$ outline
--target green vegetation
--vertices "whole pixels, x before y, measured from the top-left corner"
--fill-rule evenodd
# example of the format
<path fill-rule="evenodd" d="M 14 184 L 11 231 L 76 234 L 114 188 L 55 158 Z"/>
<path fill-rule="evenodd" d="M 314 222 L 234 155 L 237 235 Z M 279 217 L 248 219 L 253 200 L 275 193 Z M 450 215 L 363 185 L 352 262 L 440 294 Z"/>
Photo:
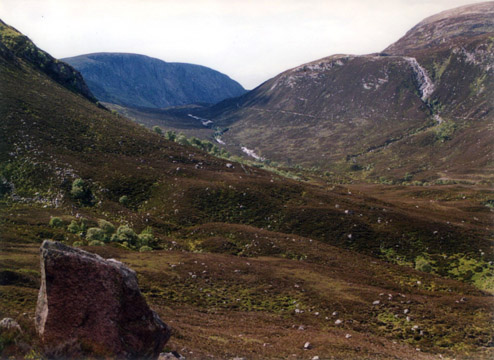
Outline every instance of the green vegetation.
<path fill-rule="evenodd" d="M 436 127 L 435 131 L 437 140 L 444 142 L 452 139 L 452 137 L 457 127 L 457 126 L 454 122 L 450 121 L 444 121 Z"/>
<path fill-rule="evenodd" d="M 129 204 L 129 199 L 127 195 L 124 195 L 119 198 L 119 203 L 125 206 L 128 206 Z"/>
<path fill-rule="evenodd" d="M 61 218 L 57 217 L 51 217 L 49 224 L 52 227 L 61 227 L 63 226 L 63 222 Z"/>
<path fill-rule="evenodd" d="M 415 260 L 415 269 L 420 271 L 429 273 L 432 271 L 432 267 L 428 259 L 427 259 L 423 256 L 418 256 Z"/>
<path fill-rule="evenodd" d="M 153 126 L 152 130 L 159 135 L 162 135 L 163 133 L 162 129 L 158 126 Z"/>
<path fill-rule="evenodd" d="M 73 199 L 78 200 L 81 204 L 86 205 L 90 205 L 92 204 L 94 199 L 91 191 L 87 184 L 83 179 L 79 178 L 78 178 L 73 181 L 70 193 L 73 198 Z"/>

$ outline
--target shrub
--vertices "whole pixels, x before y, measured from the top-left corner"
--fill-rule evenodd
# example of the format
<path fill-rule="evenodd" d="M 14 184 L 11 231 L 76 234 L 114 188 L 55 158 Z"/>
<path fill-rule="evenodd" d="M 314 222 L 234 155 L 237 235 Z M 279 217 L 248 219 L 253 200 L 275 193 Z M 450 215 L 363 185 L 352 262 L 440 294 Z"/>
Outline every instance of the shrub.
<path fill-rule="evenodd" d="M 162 129 L 158 126 L 153 126 L 152 130 L 156 133 L 160 135 L 162 135 L 163 134 Z"/>
<path fill-rule="evenodd" d="M 69 233 L 77 234 L 81 232 L 82 232 L 81 226 L 79 224 L 76 220 L 72 220 L 70 224 L 67 227 L 67 231 L 71 232 Z"/>
<path fill-rule="evenodd" d="M 190 145 L 188 138 L 185 135 L 181 133 L 176 137 L 176 142 L 182 145 Z"/>
<path fill-rule="evenodd" d="M 77 241 L 73 243 L 72 246 L 77 247 L 83 246 L 83 242 L 81 241 Z"/>
<path fill-rule="evenodd" d="M 81 203 L 86 204 L 91 204 L 92 198 L 92 194 L 86 183 L 82 179 L 78 178 L 73 181 L 72 186 L 70 193 L 73 199 L 81 201 Z"/>
<path fill-rule="evenodd" d="M 119 198 L 119 203 L 125 206 L 127 206 L 129 204 L 129 200 L 127 195 L 124 195 Z"/>
<path fill-rule="evenodd" d="M 63 222 L 61 218 L 57 217 L 51 217 L 49 223 L 50 226 L 56 228 L 61 227 L 63 226 Z"/>
<path fill-rule="evenodd" d="M 79 178 L 73 181 L 71 190 L 71 194 L 73 198 L 78 199 L 82 198 L 85 194 L 85 184 L 83 180 Z"/>
<path fill-rule="evenodd" d="M 108 238 L 109 239 L 111 235 L 115 232 L 115 226 L 111 223 L 103 219 L 99 219 L 101 220 L 98 220 L 98 224 L 99 228 L 103 231 Z"/>
<path fill-rule="evenodd" d="M 152 248 L 148 246 L 141 246 L 139 250 L 139 252 L 143 252 L 152 251 Z"/>
<path fill-rule="evenodd" d="M 430 273 L 432 271 L 432 267 L 428 260 L 424 257 L 422 256 L 418 256 L 415 260 L 415 269 L 419 271 Z"/>
<path fill-rule="evenodd" d="M 122 225 L 117 229 L 116 236 L 116 241 L 123 243 L 127 242 L 129 246 L 134 246 L 137 242 L 138 241 L 138 237 L 136 233 L 135 233 L 133 229 L 126 225 Z M 114 237 L 112 237 L 112 242 L 114 239 Z"/>
<path fill-rule="evenodd" d="M 90 241 L 88 245 L 91 246 L 104 246 L 104 243 L 101 241 L 97 240 L 94 240 Z"/>
<path fill-rule="evenodd" d="M 105 237 L 105 234 L 103 230 L 99 228 L 93 227 L 91 229 L 90 227 L 87 231 L 86 237 L 88 241 L 96 240 L 100 241 L 104 241 Z"/>
<path fill-rule="evenodd" d="M 167 140 L 174 141 L 176 140 L 176 133 L 173 131 L 170 130 L 165 133 L 165 137 Z"/>
<path fill-rule="evenodd" d="M 142 233 L 138 235 L 138 246 L 149 246 L 153 242 L 154 238 L 152 234 L 146 233 Z"/>

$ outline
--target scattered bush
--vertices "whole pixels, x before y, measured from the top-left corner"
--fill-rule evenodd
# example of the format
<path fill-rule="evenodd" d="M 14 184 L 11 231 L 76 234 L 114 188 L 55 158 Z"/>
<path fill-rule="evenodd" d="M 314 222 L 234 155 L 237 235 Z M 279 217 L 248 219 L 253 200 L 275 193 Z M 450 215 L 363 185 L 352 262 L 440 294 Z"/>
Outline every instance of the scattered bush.
<path fill-rule="evenodd" d="M 127 195 L 124 195 L 119 198 L 119 203 L 125 206 L 127 206 L 129 204 L 129 200 Z"/>
<path fill-rule="evenodd" d="M 162 135 L 163 134 L 162 129 L 158 126 L 153 126 L 152 130 L 156 133 L 160 135 Z"/>
<path fill-rule="evenodd" d="M 78 234 L 82 232 L 81 226 L 79 224 L 76 220 L 72 220 L 70 224 L 67 227 L 67 231 L 74 234 Z"/>
<path fill-rule="evenodd" d="M 103 230 L 99 228 L 94 227 L 87 229 L 86 239 L 89 241 L 97 240 L 98 241 L 104 241 L 105 239 L 105 234 Z"/>
<path fill-rule="evenodd" d="M 88 245 L 91 246 L 104 246 L 104 243 L 101 241 L 97 240 L 94 240 L 90 241 Z"/>
<path fill-rule="evenodd" d="M 111 236 L 115 231 L 115 226 L 111 223 L 103 219 L 99 219 L 101 220 L 98 220 L 98 225 L 101 230 L 102 230 L 109 239 Z"/>
<path fill-rule="evenodd" d="M 165 133 L 165 137 L 167 140 L 174 141 L 176 140 L 176 133 L 173 131 L 170 130 Z"/>
<path fill-rule="evenodd" d="M 139 252 L 145 252 L 152 251 L 152 248 L 148 246 L 142 246 L 139 248 Z"/>
<path fill-rule="evenodd" d="M 415 260 L 415 269 L 419 271 L 430 273 L 433 270 L 429 260 L 422 256 L 418 256 Z"/>
<path fill-rule="evenodd" d="M 138 236 L 137 235 L 134 231 L 133 229 L 126 225 L 121 225 L 117 230 L 116 235 L 115 233 L 116 237 L 112 236 L 112 241 L 116 241 L 122 243 L 128 243 L 127 247 L 128 246 L 135 246 L 138 240 Z"/>
<path fill-rule="evenodd" d="M 148 246 L 153 242 L 154 238 L 152 235 L 153 234 L 146 234 L 148 233 L 142 234 L 142 233 L 138 235 L 138 246 Z"/>
<path fill-rule="evenodd" d="M 176 138 L 175 142 L 176 142 L 182 145 L 191 145 L 188 139 L 184 134 L 180 133 Z"/>
<path fill-rule="evenodd" d="M 63 226 L 63 222 L 61 218 L 57 217 L 51 217 L 49 223 L 50 226 L 56 228 L 61 227 Z"/>
<path fill-rule="evenodd" d="M 91 205 L 93 197 L 91 192 L 86 183 L 82 179 L 78 178 L 73 181 L 72 186 L 70 193 L 73 199 L 78 200 L 83 204 L 87 205 Z"/>

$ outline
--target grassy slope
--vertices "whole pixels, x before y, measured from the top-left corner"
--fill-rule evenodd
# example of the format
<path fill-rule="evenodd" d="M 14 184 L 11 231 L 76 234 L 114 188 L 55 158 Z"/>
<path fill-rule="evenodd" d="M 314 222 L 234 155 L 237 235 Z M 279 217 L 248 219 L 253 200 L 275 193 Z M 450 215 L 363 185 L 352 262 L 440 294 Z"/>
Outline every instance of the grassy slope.
<path fill-rule="evenodd" d="M 246 146 L 267 159 L 290 165 L 316 166 L 322 170 L 359 180 L 402 181 L 441 180 L 492 183 L 493 111 L 493 72 L 490 65 L 494 59 L 494 43 L 491 29 L 490 33 L 450 39 L 447 43 L 415 51 L 406 55 L 415 57 L 427 72 L 434 84 L 435 90 L 427 101 L 421 101 L 416 76 L 409 64 L 402 56 L 333 56 L 288 70 L 241 97 L 227 100 L 207 109 L 198 108 L 183 112 L 178 109 L 167 109 L 160 111 L 121 109 L 139 122 L 185 132 L 190 135 L 211 139 L 215 131 L 195 126 L 187 116 L 188 112 L 213 121 L 212 128 L 228 129 L 223 136 L 229 152 L 242 156 L 241 146 Z M 184 127 L 177 125 L 180 119 L 189 125 Z M 434 115 L 440 115 L 442 122 L 438 122 Z"/>
<path fill-rule="evenodd" d="M 344 358 L 430 358 L 414 349 L 466 356 L 487 357 L 493 331 L 491 322 L 492 297 L 465 283 L 440 278 L 332 246 L 336 245 L 378 257 L 383 249 L 394 248 L 409 261 L 426 251 L 451 255 L 468 253 L 480 260 L 478 252 L 481 247 L 489 258 L 492 253 L 485 228 L 473 221 L 466 226 L 446 223 L 442 216 L 414 212 L 396 201 L 387 203 L 346 188 L 299 183 L 256 169 L 235 164 L 231 169 L 225 162 L 190 148 L 171 143 L 131 122 L 100 109 L 82 97 L 68 91 L 21 60 L 14 62 L 0 56 L 0 154 L 2 177 L 14 184 L 16 197 L 8 196 L 1 201 L 2 241 L 0 315 L 15 317 L 27 330 L 26 339 L 34 337 L 32 322 L 39 278 L 38 247 L 43 238 L 51 238 L 72 244 L 79 236 L 48 226 L 50 216 L 61 216 L 66 226 L 78 213 L 94 224 L 101 217 L 116 223 L 128 223 L 137 230 L 151 225 L 163 251 L 137 253 L 109 246 L 89 248 L 107 257 L 116 257 L 129 264 L 138 272 L 145 295 L 166 321 L 174 327 L 175 335 L 168 346 L 192 358 L 203 358 L 209 354 L 222 358 L 241 355 L 253 358 L 317 355 Z M 68 196 L 72 180 L 80 177 L 86 180 L 96 198 L 94 206 L 83 206 Z M 130 204 L 125 207 L 117 201 L 122 194 L 129 196 Z M 344 325 L 336 326 L 332 311 L 338 311 Z M 305 341 L 313 342 L 314 350 L 305 351 L 301 349 Z M 410 309 L 410 322 L 405 319 L 404 309 Z M 483 208 L 474 212 L 486 215 Z M 380 305 L 371 305 L 379 298 Z"/>

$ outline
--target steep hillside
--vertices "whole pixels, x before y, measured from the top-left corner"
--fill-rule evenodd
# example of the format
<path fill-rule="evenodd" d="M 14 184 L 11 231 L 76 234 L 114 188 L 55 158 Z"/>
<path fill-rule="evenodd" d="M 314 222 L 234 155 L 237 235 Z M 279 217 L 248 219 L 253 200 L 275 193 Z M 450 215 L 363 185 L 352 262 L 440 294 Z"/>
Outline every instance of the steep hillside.
<path fill-rule="evenodd" d="M 242 95 L 245 91 L 242 86 L 224 74 L 203 66 L 181 63 L 170 63 L 142 55 L 118 53 L 96 53 L 62 59 L 78 69 L 83 75 L 91 90 L 100 101 L 135 107 L 160 108 L 195 103 L 206 103 L 213 104 L 225 99 Z"/>
<path fill-rule="evenodd" d="M 429 18 L 410 31 L 405 37 L 381 53 L 362 56 L 335 55 L 294 68 L 279 75 L 239 98 L 227 100 L 208 109 L 196 109 L 191 115 L 212 121 L 208 126 L 223 133 L 222 140 L 231 152 L 242 154 L 241 148 L 245 147 L 268 159 L 291 165 L 317 166 L 323 171 L 348 174 L 352 178 L 359 179 L 366 178 L 398 181 L 409 180 L 454 180 L 485 181 L 492 180 L 493 135 L 492 131 L 494 87 L 494 27 L 492 21 L 494 2 L 460 8 Z M 166 113 L 160 117 L 168 121 Z"/>
<path fill-rule="evenodd" d="M 0 318 L 8 316 L 17 319 L 25 330 L 19 339 L 0 337 L 0 357 L 41 358 L 34 334 L 33 319 L 39 281 L 38 246 L 47 237 L 124 261 L 136 270 L 146 298 L 174 331 L 168 350 L 177 350 L 191 359 L 244 357 L 249 358 L 311 357 L 351 359 L 428 359 L 451 356 L 458 358 L 492 359 L 492 290 L 493 252 L 491 227 L 493 190 L 462 187 L 389 189 L 389 202 L 367 194 L 381 190 L 329 185 L 321 180 L 313 184 L 293 180 L 252 167 L 211 156 L 193 147 L 178 145 L 118 115 L 113 114 L 60 85 L 30 62 L 6 50 L 0 41 L 0 167 Z M 303 350 L 306 341 L 311 342 L 310 350 Z"/>
<path fill-rule="evenodd" d="M 420 50 L 446 45 L 466 37 L 473 37 L 486 34 L 492 34 L 494 23 L 494 2 L 490 1 L 473 5 L 468 5 L 445 11 L 427 18 L 415 26 L 409 31 L 401 39 L 384 50 L 385 53 L 396 55 L 406 55 L 413 54 Z"/>
<path fill-rule="evenodd" d="M 67 88 L 82 95 L 92 101 L 97 101 L 94 97 L 84 81 L 80 73 L 66 63 L 57 60 L 47 53 L 35 46 L 31 40 L 12 27 L 0 20 L 0 40 L 1 46 L 0 51 L 4 57 L 9 58 L 14 61 L 16 56 L 27 62 L 49 76 L 57 82 Z"/>

